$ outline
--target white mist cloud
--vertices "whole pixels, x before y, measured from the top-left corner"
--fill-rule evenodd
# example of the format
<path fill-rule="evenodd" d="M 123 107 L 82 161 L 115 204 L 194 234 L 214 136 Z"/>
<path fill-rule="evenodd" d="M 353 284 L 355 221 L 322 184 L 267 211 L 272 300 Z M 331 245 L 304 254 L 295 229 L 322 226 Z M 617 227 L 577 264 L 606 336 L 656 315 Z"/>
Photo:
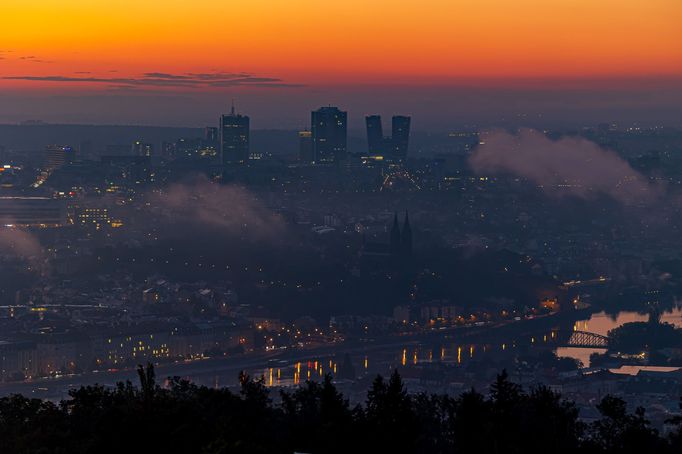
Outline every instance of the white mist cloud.
<path fill-rule="evenodd" d="M 481 136 L 482 143 L 472 155 L 469 162 L 474 170 L 481 173 L 507 173 L 528 179 L 548 190 L 561 187 L 561 191 L 551 191 L 552 194 L 567 194 L 586 198 L 598 195 L 607 195 L 622 203 L 648 202 L 654 200 L 659 194 L 660 188 L 650 185 L 645 177 L 630 167 L 630 165 L 613 151 L 604 149 L 595 143 L 580 137 L 564 137 L 555 141 L 548 138 L 541 132 L 530 129 L 522 129 L 516 134 L 498 130 L 487 133 Z"/>
<path fill-rule="evenodd" d="M 284 224 L 281 218 L 270 210 L 250 192 L 240 187 L 232 185 L 228 186 L 214 183 L 204 178 L 199 178 L 195 181 L 187 184 L 173 184 L 163 191 L 153 196 L 154 206 L 160 207 L 167 216 L 170 222 L 192 226 L 199 232 L 206 228 L 219 231 L 226 236 L 244 236 L 254 239 L 261 239 L 275 236 L 283 231 Z"/>
<path fill-rule="evenodd" d="M 45 254 L 41 244 L 37 237 L 25 230 L 18 228 L 0 226 L 0 255 L 11 256 L 17 257 L 25 261 L 36 271 L 42 273 L 48 272 L 48 267 Z"/>

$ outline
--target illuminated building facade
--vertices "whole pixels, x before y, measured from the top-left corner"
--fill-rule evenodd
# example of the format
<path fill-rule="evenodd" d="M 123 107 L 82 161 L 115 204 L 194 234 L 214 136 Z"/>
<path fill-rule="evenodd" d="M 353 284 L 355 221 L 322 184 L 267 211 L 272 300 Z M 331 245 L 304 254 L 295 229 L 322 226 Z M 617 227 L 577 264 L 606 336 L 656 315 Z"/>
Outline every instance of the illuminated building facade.
<path fill-rule="evenodd" d="M 104 226 L 110 225 L 111 219 L 107 208 L 80 208 L 76 210 L 75 222 L 82 226 L 92 226 L 98 229 Z"/>
<path fill-rule="evenodd" d="M 67 221 L 66 201 L 62 199 L 58 199 L 43 197 L 0 197 L 0 224 L 7 226 L 30 227 L 30 226 L 51 227 L 56 227 L 65 225 Z"/>
<path fill-rule="evenodd" d="M 21 380 L 31 377 L 38 375 L 37 353 L 35 343 L 25 341 L 15 342 L 0 341 L 0 381 L 6 381 Z"/>
<path fill-rule="evenodd" d="M 132 147 L 132 154 L 135 156 L 145 156 L 149 157 L 153 156 L 153 152 L 154 146 L 150 143 L 146 143 L 139 141 L 134 141 Z"/>
<path fill-rule="evenodd" d="M 250 142 L 250 120 L 248 116 L 237 114 L 233 105 L 230 114 L 221 116 L 220 123 L 220 149 L 223 166 L 246 163 L 249 158 Z"/>
<path fill-rule="evenodd" d="M 45 161 L 44 166 L 46 171 L 51 172 L 63 166 L 67 163 L 73 160 L 74 151 L 72 147 L 68 146 L 51 145 L 46 147 L 45 156 Z"/>
<path fill-rule="evenodd" d="M 311 113 L 311 127 L 314 159 L 316 163 L 337 163 L 345 159 L 347 152 L 347 112 L 342 111 L 336 107 L 328 106 L 330 107 L 323 107 Z"/>

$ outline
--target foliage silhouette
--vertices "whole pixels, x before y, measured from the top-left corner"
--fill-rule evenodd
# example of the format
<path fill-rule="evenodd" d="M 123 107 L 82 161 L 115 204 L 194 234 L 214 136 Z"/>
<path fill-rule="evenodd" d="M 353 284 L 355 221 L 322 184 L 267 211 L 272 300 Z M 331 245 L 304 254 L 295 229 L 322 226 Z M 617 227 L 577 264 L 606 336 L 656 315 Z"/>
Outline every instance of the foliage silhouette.
<path fill-rule="evenodd" d="M 70 391 L 69 397 L 58 404 L 17 395 L 0 398 L 0 453 L 116 453 L 129 452 L 212 453 L 281 453 L 304 452 L 316 453 L 371 452 L 436 454 L 445 453 L 610 453 L 679 452 L 682 445 L 682 417 L 673 418 L 668 423 L 675 426 L 669 437 L 663 438 L 649 424 L 641 407 L 629 414 L 624 400 L 611 396 L 605 397 L 598 406 L 602 418 L 590 424 L 581 422 L 575 405 L 542 385 L 527 391 L 512 382 L 504 370 L 497 378 L 486 395 L 473 389 L 458 396 L 408 393 L 398 373 L 394 371 L 387 380 L 377 375 L 368 391 L 365 404 L 351 407 L 348 400 L 338 391 L 330 374 L 320 383 L 309 381 L 294 390 L 280 391 L 278 399 L 272 399 L 262 377 L 255 379 L 240 373 L 241 390 L 237 393 L 224 389 L 213 389 L 170 377 L 164 387 L 157 384 L 152 364 L 138 368 L 140 387 L 126 381 L 112 388 L 95 385 Z"/>

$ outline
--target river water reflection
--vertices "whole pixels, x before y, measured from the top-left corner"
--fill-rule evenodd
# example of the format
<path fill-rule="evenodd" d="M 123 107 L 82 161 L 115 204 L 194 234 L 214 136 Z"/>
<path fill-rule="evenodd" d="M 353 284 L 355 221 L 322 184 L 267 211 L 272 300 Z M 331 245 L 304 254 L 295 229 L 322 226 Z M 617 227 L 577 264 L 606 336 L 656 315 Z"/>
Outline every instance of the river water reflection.
<path fill-rule="evenodd" d="M 474 359 L 492 355 L 516 354 L 517 350 L 517 342 L 512 340 L 495 344 L 462 344 L 447 342 L 437 345 L 428 345 L 416 342 L 404 346 L 364 352 L 351 355 L 358 375 L 382 373 L 387 375 L 393 367 L 415 365 L 419 363 L 437 361 L 450 364 L 463 364 Z M 315 360 L 290 364 L 281 368 L 275 367 L 256 371 L 264 376 L 268 385 L 286 385 L 297 384 L 309 378 L 322 377 L 324 373 L 335 372 L 342 358 L 334 355 Z M 607 335 L 609 330 L 630 322 L 643 321 L 648 320 L 648 315 L 635 312 L 621 312 L 615 315 L 600 312 L 591 315 L 589 318 L 575 322 L 575 329 L 603 335 Z M 589 356 L 595 352 L 603 353 L 605 349 L 576 348 L 563 347 L 555 349 L 558 356 L 579 359 L 586 368 L 590 366 Z M 682 328 L 682 308 L 678 307 L 661 315 L 661 320 Z M 530 345 L 545 346 L 554 342 L 556 333 L 550 331 L 525 340 L 530 340 Z"/>
<path fill-rule="evenodd" d="M 423 363 L 439 362 L 445 364 L 464 366 L 471 361 L 517 354 L 536 347 L 552 349 L 551 344 L 558 341 L 557 332 L 551 331 L 539 332 L 532 337 L 520 339 L 509 339 L 495 343 L 466 343 L 443 339 L 439 342 L 426 343 L 417 341 L 374 348 L 370 345 L 365 349 L 359 348 L 349 353 L 357 378 L 372 377 L 377 374 L 388 375 L 393 368 L 403 366 L 411 366 Z M 288 386 L 301 384 L 310 379 L 320 380 L 327 373 L 336 374 L 343 361 L 344 350 L 341 346 L 338 352 L 330 354 L 312 355 L 304 360 L 291 358 L 271 362 L 267 367 L 255 367 L 247 371 L 252 375 L 264 378 L 267 386 Z M 614 316 L 599 311 L 586 319 L 575 322 L 575 329 L 605 335 L 612 329 L 629 322 L 646 321 L 649 316 L 633 312 L 622 312 Z M 236 384 L 236 375 L 233 371 L 229 373 L 207 374 L 190 377 L 202 384 L 217 386 Z M 589 356 L 595 352 L 604 352 L 604 349 L 573 348 L 560 347 L 555 350 L 560 357 L 570 357 L 580 360 L 586 368 L 590 365 Z M 661 320 L 682 327 L 682 307 L 662 314 Z"/>
<path fill-rule="evenodd" d="M 614 315 L 603 312 L 592 314 L 588 319 L 576 321 L 574 329 L 602 335 L 607 335 L 609 331 L 626 323 L 646 321 L 649 319 L 649 315 L 626 311 Z M 581 361 L 585 367 L 589 367 L 590 363 L 589 358 L 591 354 L 596 352 L 603 353 L 604 349 L 563 347 L 556 350 L 557 355 L 561 357 L 569 357 L 577 359 Z M 670 311 L 662 313 L 661 322 L 670 323 L 678 327 L 682 328 L 682 307 L 676 307 Z"/>

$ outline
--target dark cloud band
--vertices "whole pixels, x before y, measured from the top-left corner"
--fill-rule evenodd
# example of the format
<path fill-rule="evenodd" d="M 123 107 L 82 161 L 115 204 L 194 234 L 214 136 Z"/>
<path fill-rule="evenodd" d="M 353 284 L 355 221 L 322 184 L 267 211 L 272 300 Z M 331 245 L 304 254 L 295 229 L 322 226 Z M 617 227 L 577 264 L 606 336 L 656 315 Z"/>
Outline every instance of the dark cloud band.
<path fill-rule="evenodd" d="M 174 74 L 159 72 L 148 72 L 139 77 L 81 77 L 54 75 L 46 76 L 33 76 L 29 75 L 11 76 L 4 76 L 0 79 L 7 80 L 40 81 L 62 83 L 88 83 L 105 84 L 118 87 L 134 87 L 138 86 L 153 87 L 176 87 L 199 88 L 247 86 L 274 87 L 296 87 L 301 85 L 287 83 L 278 78 L 264 77 L 259 77 L 246 73 L 198 73 Z"/>

